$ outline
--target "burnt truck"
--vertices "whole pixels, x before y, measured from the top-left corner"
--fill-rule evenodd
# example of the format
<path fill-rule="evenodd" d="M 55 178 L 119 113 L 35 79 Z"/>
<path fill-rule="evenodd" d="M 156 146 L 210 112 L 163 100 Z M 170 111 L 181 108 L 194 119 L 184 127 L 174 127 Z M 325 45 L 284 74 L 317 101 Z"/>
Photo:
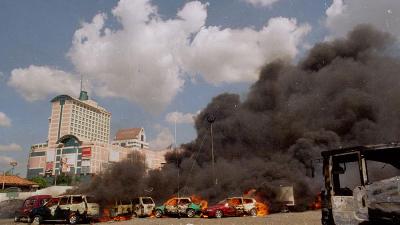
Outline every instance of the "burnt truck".
<path fill-rule="evenodd" d="M 321 220 L 323 225 L 339 225 L 380 224 L 400 224 L 400 143 L 389 144 L 361 146 L 325 151 L 321 153 L 323 162 L 323 173 L 325 184 L 325 190 L 321 192 L 322 206 L 322 216 Z"/>

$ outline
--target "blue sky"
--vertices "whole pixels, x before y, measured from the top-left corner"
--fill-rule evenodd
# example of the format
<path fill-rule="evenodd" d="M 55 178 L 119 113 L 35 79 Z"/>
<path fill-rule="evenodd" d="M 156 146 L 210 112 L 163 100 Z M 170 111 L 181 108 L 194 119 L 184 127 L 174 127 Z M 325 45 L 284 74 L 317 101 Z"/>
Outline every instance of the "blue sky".
<path fill-rule="evenodd" d="M 257 71 L 261 65 L 281 57 L 296 62 L 316 42 L 343 35 L 357 23 L 390 24 L 386 31 L 390 31 L 398 21 L 399 2 L 394 1 L 384 1 L 378 6 L 370 0 L 357 5 L 358 0 L 351 3 L 340 0 L 323 0 L 319 1 L 301 0 L 213 0 L 197 2 L 178 0 L 158 1 L 132 0 L 125 4 L 117 1 L 101 0 L 39 1 L 2 0 L 0 7 L 0 171 L 7 169 L 7 160 L 14 159 L 20 163 L 16 171 L 24 175 L 30 145 L 46 141 L 48 128 L 47 119 L 50 114 L 50 98 L 65 92 L 77 96 L 80 74 L 84 74 L 89 92 L 89 96 L 112 113 L 112 137 L 117 129 L 129 127 L 144 127 L 149 141 L 158 148 L 170 141 L 173 133 L 172 112 L 176 112 L 178 145 L 194 139 L 196 134 L 190 118 L 207 105 L 213 96 L 226 92 L 240 93 L 244 98 L 249 87 L 256 79 Z M 60 86 L 57 90 L 46 90 L 46 84 L 63 83 L 71 81 L 73 87 Z M 98 53 L 90 48 L 99 49 L 102 45 L 113 46 Z M 144 36 L 146 32 L 163 31 L 157 36 Z M 370 11 L 368 15 L 357 9 L 361 6 Z M 131 82 L 132 86 L 124 85 L 124 80 Z M 132 48 L 124 47 L 134 41 Z M 98 33 L 90 33 L 96 28 Z M 393 31 L 394 35 L 398 36 L 398 31 Z M 98 21 L 92 20 L 97 15 Z M 96 63 L 101 61 L 106 66 Z M 164 76 L 162 71 L 168 71 Z"/>

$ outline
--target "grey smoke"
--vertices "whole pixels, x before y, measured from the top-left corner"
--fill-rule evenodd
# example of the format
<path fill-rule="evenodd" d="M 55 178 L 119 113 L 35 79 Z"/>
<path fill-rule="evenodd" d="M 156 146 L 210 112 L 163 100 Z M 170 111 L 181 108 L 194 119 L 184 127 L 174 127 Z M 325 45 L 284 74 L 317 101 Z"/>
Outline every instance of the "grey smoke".
<path fill-rule="evenodd" d="M 368 25 L 359 25 L 343 39 L 316 44 L 297 66 L 282 60 L 265 65 L 261 70 L 259 80 L 252 85 L 246 99 L 241 101 L 238 94 L 225 93 L 215 97 L 197 117 L 195 124 L 197 138 L 190 143 L 183 145 L 183 151 L 166 155 L 167 163 L 161 171 L 150 171 L 147 177 L 133 169 L 123 171 L 117 176 L 110 174 L 103 174 L 97 183 L 91 186 L 99 196 L 106 195 L 107 188 L 114 190 L 109 199 L 121 196 L 129 197 L 141 193 L 132 191 L 153 188 L 150 194 L 159 202 L 179 193 L 183 195 L 197 194 L 212 202 L 234 195 L 240 195 L 254 187 L 275 209 L 277 188 L 282 185 L 293 185 L 298 208 L 303 209 L 312 201 L 322 186 L 320 171 L 315 172 L 320 176 L 314 178 L 310 177 L 311 159 L 320 157 L 320 151 L 351 145 L 381 143 L 397 141 L 400 133 L 400 59 L 386 53 L 393 43 L 393 39 L 389 34 L 380 32 Z M 210 115 L 216 118 L 213 124 L 214 148 L 216 158 L 215 171 L 216 183 L 212 175 L 210 125 L 207 119 Z M 132 183 L 125 183 L 128 176 Z"/>

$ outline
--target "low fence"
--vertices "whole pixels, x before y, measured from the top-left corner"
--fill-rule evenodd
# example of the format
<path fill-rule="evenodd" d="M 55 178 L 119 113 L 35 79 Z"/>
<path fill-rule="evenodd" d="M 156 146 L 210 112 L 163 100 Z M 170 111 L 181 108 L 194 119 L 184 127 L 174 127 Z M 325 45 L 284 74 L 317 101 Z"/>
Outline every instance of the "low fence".
<path fill-rule="evenodd" d="M 54 197 L 62 194 L 66 192 L 67 190 L 72 188 L 72 186 L 53 186 L 46 188 L 42 189 L 32 192 L 16 192 L 0 193 L 0 202 L 12 199 L 21 199 L 23 200 L 31 196 L 38 195 L 50 195 Z"/>

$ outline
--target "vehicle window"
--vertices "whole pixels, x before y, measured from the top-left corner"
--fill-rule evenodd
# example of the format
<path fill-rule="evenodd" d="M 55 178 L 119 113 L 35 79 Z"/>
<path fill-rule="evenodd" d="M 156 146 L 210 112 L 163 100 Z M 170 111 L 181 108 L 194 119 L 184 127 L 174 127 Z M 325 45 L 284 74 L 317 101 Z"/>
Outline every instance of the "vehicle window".
<path fill-rule="evenodd" d="M 91 196 L 86 196 L 86 199 L 87 203 L 96 203 L 95 199 Z"/>
<path fill-rule="evenodd" d="M 359 166 L 358 161 L 354 162 L 350 162 L 340 163 L 335 167 L 340 167 L 340 169 L 335 169 L 338 171 L 342 171 L 335 174 L 333 175 L 338 177 L 338 178 L 335 183 L 335 178 L 334 181 L 334 190 L 336 195 L 343 196 L 352 196 L 354 188 L 361 185 L 361 179 Z"/>
<path fill-rule="evenodd" d="M 41 206 L 45 204 L 49 199 L 41 199 L 39 203 L 40 205 Z"/>
<path fill-rule="evenodd" d="M 34 206 L 34 205 L 36 201 L 35 199 L 27 199 L 26 201 L 25 199 L 24 206 L 25 207 L 30 207 Z"/>
<path fill-rule="evenodd" d="M 234 206 L 242 204 L 242 200 L 239 198 L 231 198 L 233 199 L 228 199 L 229 206 L 230 205 Z"/>
<path fill-rule="evenodd" d="M 58 204 L 58 200 L 60 199 L 51 199 L 46 203 L 46 207 L 50 207 Z"/>
<path fill-rule="evenodd" d="M 188 199 L 180 199 L 179 202 L 179 204 L 188 204 L 192 202 Z"/>
<path fill-rule="evenodd" d="M 169 200 L 164 204 L 167 205 L 177 205 L 177 200 L 178 199 L 174 198 Z"/>
<path fill-rule="evenodd" d="M 244 204 L 249 204 L 253 203 L 253 199 L 244 199 Z"/>
<path fill-rule="evenodd" d="M 136 198 L 132 200 L 132 204 L 139 204 L 140 203 L 139 198 Z"/>
<path fill-rule="evenodd" d="M 154 204 L 153 200 L 150 198 L 144 198 L 142 199 L 143 203 L 144 204 Z"/>
<path fill-rule="evenodd" d="M 390 164 L 376 161 L 368 160 L 366 162 L 367 166 L 368 178 L 368 182 L 370 183 L 386 179 L 397 176 L 400 176 L 400 170 Z"/>
<path fill-rule="evenodd" d="M 65 205 L 69 204 L 69 200 L 68 202 L 69 198 L 70 197 L 64 197 L 62 198 L 61 199 L 59 205 Z"/>
<path fill-rule="evenodd" d="M 83 197 L 81 196 L 73 196 L 72 199 L 72 204 L 79 204 L 83 202 Z"/>

